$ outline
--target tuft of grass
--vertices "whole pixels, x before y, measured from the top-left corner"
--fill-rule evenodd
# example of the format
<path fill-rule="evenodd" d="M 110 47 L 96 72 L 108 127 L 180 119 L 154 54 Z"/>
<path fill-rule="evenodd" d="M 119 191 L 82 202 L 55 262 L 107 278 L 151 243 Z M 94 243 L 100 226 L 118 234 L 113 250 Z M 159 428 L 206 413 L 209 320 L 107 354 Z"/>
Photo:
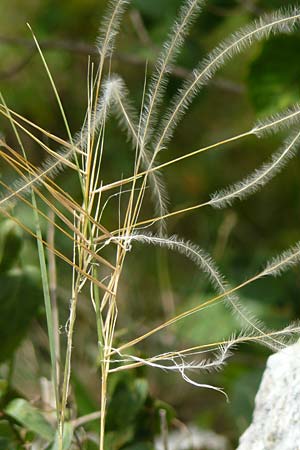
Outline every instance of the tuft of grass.
<path fill-rule="evenodd" d="M 99 55 L 97 67 L 89 61 L 87 90 L 88 94 L 86 114 L 80 131 L 73 136 L 50 68 L 34 34 L 33 38 L 59 107 L 68 138 L 68 142 L 50 133 L 9 108 L 1 96 L 0 112 L 10 122 L 18 141 L 19 148 L 15 149 L 0 139 L 0 157 L 15 171 L 16 179 L 10 186 L 1 181 L 0 213 L 12 220 L 37 240 L 44 292 L 52 371 L 52 379 L 56 396 L 57 432 L 56 449 L 63 450 L 71 383 L 73 340 L 79 299 L 86 291 L 93 306 L 97 328 L 98 357 L 101 375 L 99 380 L 101 393 L 100 421 L 99 449 L 104 450 L 109 377 L 112 373 L 143 366 L 177 372 L 184 381 L 199 387 L 209 388 L 223 392 L 221 388 L 198 382 L 192 375 L 194 371 L 208 371 L 221 368 L 235 347 L 240 343 L 254 341 L 277 350 L 287 345 L 291 336 L 300 334 L 299 324 L 292 324 L 282 330 L 269 330 L 253 316 L 240 302 L 238 294 L 242 288 L 267 275 L 275 276 L 299 262 L 299 244 L 267 263 L 262 271 L 237 286 L 231 287 L 209 254 L 199 246 L 176 236 L 168 236 L 167 219 L 175 215 L 189 213 L 206 206 L 223 207 L 256 192 L 270 182 L 297 152 L 299 144 L 299 104 L 255 124 L 249 130 L 202 148 L 187 152 L 179 157 L 159 165 L 158 156 L 167 146 L 186 111 L 198 92 L 208 84 L 219 68 L 252 44 L 275 34 L 292 32 L 300 27 L 300 8 L 284 9 L 263 17 L 240 30 L 222 43 L 195 68 L 192 79 L 186 81 L 174 97 L 165 115 L 161 117 L 160 108 L 170 71 L 189 31 L 205 3 L 201 0 L 185 0 L 160 54 L 152 76 L 145 83 L 142 104 L 136 107 L 132 104 L 125 81 L 119 76 L 111 73 L 109 60 L 113 51 L 123 15 L 130 4 L 129 0 L 111 0 L 97 40 Z M 215 296 L 157 326 L 132 340 L 116 345 L 119 293 L 119 283 L 128 253 L 133 252 L 136 244 L 160 246 L 190 259 L 209 280 L 216 292 Z M 167 188 L 163 179 L 163 168 L 178 164 L 183 160 L 251 136 L 263 137 L 270 132 L 274 133 L 288 129 L 291 135 L 272 159 L 240 182 L 215 194 L 206 202 L 183 209 L 168 212 Z M 203 343 L 193 348 L 169 351 L 163 354 L 141 358 L 132 353 L 132 348 L 142 341 L 188 316 L 204 310 L 217 302 L 224 302 L 240 320 L 244 328 L 241 334 L 227 337 L 221 342 Z M 103 155 L 106 149 L 106 125 L 110 115 L 116 115 L 122 128 L 130 139 L 135 156 L 131 176 L 103 184 Z M 65 354 L 61 350 L 57 306 L 52 294 L 56 257 L 69 266 L 72 276 L 68 321 L 66 327 Z M 56 175 L 67 167 L 76 173 L 81 196 L 79 203 L 55 181 Z M 22 132 L 48 154 L 46 161 L 40 168 L 28 160 L 25 146 L 20 138 Z M 32 210 L 36 226 L 33 231 L 18 217 L 13 215 L 13 205 L 20 201 Z M 111 231 L 101 219 L 113 195 L 119 197 L 120 207 L 112 211 L 119 226 Z M 72 258 L 59 250 L 54 238 L 54 232 L 63 234 L 72 246 Z M 154 217 L 141 220 L 141 213 L 148 195 L 153 200 Z M 52 231 L 52 239 L 44 239 L 40 221 L 44 220 Z M 46 261 L 45 248 L 51 253 L 49 268 Z M 152 229 L 155 224 L 159 225 L 157 235 Z M 52 213 L 44 214 L 45 205 Z M 204 358 L 208 351 L 212 354 L 211 358 Z M 46 144 L 38 137 L 41 133 L 44 137 Z M 131 349 L 130 354 L 125 354 L 124 349 Z"/>

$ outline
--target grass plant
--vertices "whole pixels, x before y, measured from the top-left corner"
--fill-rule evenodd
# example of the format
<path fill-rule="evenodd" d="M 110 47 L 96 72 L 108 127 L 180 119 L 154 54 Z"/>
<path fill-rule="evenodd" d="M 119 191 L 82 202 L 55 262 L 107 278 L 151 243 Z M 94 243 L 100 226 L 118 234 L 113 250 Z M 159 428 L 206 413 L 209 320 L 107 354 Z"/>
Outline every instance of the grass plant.
<path fill-rule="evenodd" d="M 222 43 L 195 67 L 192 78 L 185 81 L 173 99 L 165 114 L 161 115 L 160 109 L 171 71 L 188 33 L 207 2 L 200 0 L 183 0 L 178 16 L 160 53 L 152 76 L 146 77 L 141 105 L 133 105 L 125 82 L 119 75 L 111 73 L 110 59 L 113 52 L 123 16 L 130 4 L 130 0 L 111 0 L 108 5 L 107 14 L 100 27 L 97 42 L 99 56 L 97 65 L 89 60 L 86 115 L 80 131 L 73 135 L 50 68 L 34 34 L 32 34 L 58 105 L 68 140 L 56 136 L 9 108 L 1 96 L 0 112 L 10 123 L 18 140 L 15 149 L 2 138 L 0 142 L 1 161 L 15 171 L 15 181 L 8 185 L 1 180 L 0 212 L 6 218 L 12 220 L 37 240 L 43 287 L 52 368 L 51 377 L 55 391 L 57 422 L 56 449 L 61 450 L 67 448 L 64 439 L 68 418 L 67 412 L 72 368 L 73 341 L 78 303 L 83 292 L 88 292 L 93 308 L 97 327 L 100 397 L 100 424 L 99 449 L 105 450 L 105 426 L 108 398 L 108 382 L 112 373 L 143 366 L 177 372 L 184 381 L 196 386 L 223 391 L 218 387 L 199 382 L 194 372 L 221 369 L 235 346 L 244 342 L 255 341 L 277 351 L 290 343 L 290 337 L 297 336 L 300 330 L 298 323 L 292 324 L 282 330 L 269 330 L 251 314 L 239 299 L 239 290 L 265 276 L 276 276 L 300 261 L 300 243 L 267 263 L 260 272 L 236 286 L 230 286 L 212 258 L 202 247 L 177 236 L 168 236 L 168 219 L 179 214 L 196 214 L 204 207 L 222 208 L 255 193 L 273 179 L 295 155 L 300 143 L 300 106 L 296 105 L 274 116 L 268 117 L 236 135 L 195 150 L 188 149 L 182 156 L 160 163 L 159 158 L 173 137 L 174 132 L 196 95 L 209 83 L 220 67 L 253 44 L 272 35 L 292 33 L 300 27 L 300 9 L 296 7 L 283 9 L 263 17 L 238 31 Z M 160 246 L 191 260 L 216 291 L 215 296 L 151 329 L 128 342 L 120 342 L 115 339 L 118 319 L 119 285 L 128 252 L 134 252 L 136 245 Z M 250 136 L 261 137 L 287 129 L 289 134 L 281 148 L 264 164 L 239 182 L 214 194 L 202 203 L 182 209 L 169 208 L 167 189 L 163 176 L 164 168 L 182 163 L 183 159 L 200 157 L 202 153 L 215 150 L 231 142 L 246 139 Z M 221 342 L 203 343 L 189 349 L 171 349 L 166 353 L 142 358 L 133 350 L 139 343 L 190 315 L 200 312 L 221 301 L 241 320 L 244 331 Z M 132 145 L 134 160 L 131 176 L 103 184 L 105 169 L 103 154 L 107 150 L 106 125 L 112 114 L 117 117 Z M 61 348 L 57 307 L 53 294 L 55 290 L 55 259 L 60 259 L 69 266 L 72 273 L 71 294 L 66 332 L 65 353 Z M 54 179 L 65 168 L 75 171 L 82 201 L 76 201 L 71 192 L 66 192 Z M 14 205 L 19 201 L 31 209 L 37 227 L 32 231 L 14 212 Z M 29 140 L 38 145 L 48 155 L 40 168 L 29 161 L 27 148 Z M 119 207 L 112 210 L 117 225 L 115 229 L 108 229 L 103 220 L 103 214 L 110 205 L 111 196 L 119 197 Z M 63 234 L 72 244 L 72 258 L 62 252 L 55 243 L 54 232 Z M 149 196 L 153 202 L 153 216 L 145 219 L 142 208 Z M 52 230 L 52 238 L 47 240 L 42 231 L 41 220 Z M 50 255 L 47 263 L 46 248 Z M 51 213 L 45 214 L 45 206 Z"/>

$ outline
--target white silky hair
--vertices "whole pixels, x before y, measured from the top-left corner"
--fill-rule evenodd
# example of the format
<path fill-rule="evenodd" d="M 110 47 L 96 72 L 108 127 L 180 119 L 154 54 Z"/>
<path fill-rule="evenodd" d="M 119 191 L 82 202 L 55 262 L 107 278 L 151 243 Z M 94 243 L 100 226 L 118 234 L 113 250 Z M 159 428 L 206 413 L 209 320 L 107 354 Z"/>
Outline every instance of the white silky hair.
<path fill-rule="evenodd" d="M 296 154 L 300 144 L 300 131 L 296 131 L 285 142 L 281 149 L 278 150 L 272 157 L 270 161 L 265 163 L 259 168 L 254 170 L 252 173 L 242 180 L 225 189 L 211 195 L 211 199 L 208 204 L 216 208 L 222 208 L 232 204 L 235 199 L 244 199 L 252 194 L 256 193 L 261 188 L 264 186 L 276 176 Z"/>
<path fill-rule="evenodd" d="M 255 124 L 250 133 L 254 134 L 260 138 L 270 134 L 284 130 L 293 126 L 299 124 L 300 118 L 300 104 L 296 103 L 282 112 L 276 113 L 264 119 L 258 120 Z"/>
<path fill-rule="evenodd" d="M 149 143 L 149 138 L 152 133 L 154 122 L 157 115 L 157 109 L 160 103 L 167 84 L 167 75 L 171 72 L 172 65 L 182 46 L 186 36 L 201 7 L 204 2 L 203 0 L 186 0 L 180 10 L 179 17 L 175 22 L 156 64 L 153 75 L 150 81 L 150 85 L 145 97 L 146 98 L 141 115 L 139 120 L 128 100 L 127 90 L 124 83 L 121 79 L 115 77 L 112 87 L 116 95 L 117 101 L 115 103 L 117 114 L 121 123 L 126 130 L 129 137 L 138 148 L 142 163 L 142 167 L 146 171 L 154 167 L 153 152 L 147 148 Z M 151 194 L 157 215 L 162 216 L 166 215 L 168 211 L 168 197 L 166 188 L 161 173 L 157 171 L 151 171 L 148 175 L 152 189 Z M 165 231 L 165 221 L 162 220 L 158 223 L 160 235 Z"/>
<path fill-rule="evenodd" d="M 295 30 L 300 22 L 300 8 L 290 8 L 284 10 L 280 10 L 274 13 L 263 16 L 259 19 L 235 33 L 214 49 L 208 57 L 202 61 L 194 71 L 193 79 L 185 82 L 172 102 L 170 107 L 159 131 L 158 136 L 155 142 L 155 156 L 163 149 L 172 137 L 174 130 L 190 104 L 201 88 L 208 83 L 215 74 L 218 69 L 234 56 L 246 49 L 253 43 L 273 35 L 280 33 L 289 33 Z"/>
<path fill-rule="evenodd" d="M 280 10 L 270 15 L 264 16 L 249 26 L 243 28 L 229 39 L 225 41 L 208 56 L 194 73 L 194 80 L 186 82 L 174 100 L 165 120 L 163 121 L 162 134 L 158 134 L 154 152 L 151 157 L 151 150 L 145 148 L 144 144 L 141 140 L 145 131 L 145 121 L 149 121 L 151 116 L 159 102 L 159 92 L 163 93 L 164 77 L 169 71 L 170 62 L 174 60 L 193 21 L 201 9 L 203 2 L 194 0 L 188 0 L 183 4 L 178 20 L 175 24 L 160 56 L 150 84 L 149 92 L 137 133 L 140 138 L 138 144 L 143 157 L 143 166 L 146 170 L 155 169 L 155 161 L 156 155 L 161 149 L 165 139 L 172 130 L 180 116 L 198 91 L 214 74 L 218 68 L 230 58 L 248 46 L 253 42 L 280 32 L 292 32 L 298 23 L 300 15 L 299 10 L 295 8 L 289 8 L 285 11 Z M 78 147 L 84 149 L 87 143 L 88 133 L 95 132 L 103 122 L 104 116 L 109 114 L 112 96 L 117 92 L 124 105 L 123 115 L 115 109 L 121 122 L 132 139 L 135 134 L 130 122 L 132 116 L 132 123 L 139 123 L 128 100 L 126 87 L 119 77 L 113 77 L 104 84 L 99 100 L 96 113 L 92 114 L 90 128 L 85 124 L 80 132 L 75 135 L 73 148 L 64 148 L 58 151 L 58 158 L 52 156 L 47 158 L 35 175 L 31 176 L 30 180 L 18 179 L 12 187 L 15 193 L 0 196 L 0 206 L 17 196 L 22 195 L 34 184 L 42 184 L 44 177 L 53 178 L 64 169 L 65 165 L 62 159 L 72 160 Z M 264 165 L 244 181 L 249 187 L 242 186 L 238 183 L 228 190 L 213 195 L 211 202 L 212 206 L 221 207 L 224 199 L 224 205 L 234 199 L 235 194 L 243 196 L 255 191 L 276 175 L 293 154 L 295 146 L 291 145 L 288 149 L 284 149 L 275 155 L 270 163 Z M 108 12 L 101 28 L 101 32 L 97 42 L 100 51 L 106 55 L 113 50 L 115 40 L 120 24 L 121 18 L 129 2 L 128 0 L 114 0 L 109 3 Z M 258 122 L 252 130 L 253 134 L 260 136 L 292 125 L 299 120 L 299 104 L 282 114 L 272 116 L 264 121 Z M 158 216 L 165 216 L 168 210 L 168 194 L 161 175 L 158 171 L 153 170 L 149 173 L 152 195 Z M 163 220 L 161 225 L 161 234 L 165 229 Z"/>
<path fill-rule="evenodd" d="M 178 16 L 172 28 L 155 65 L 154 72 L 151 78 L 147 92 L 141 120 L 141 144 L 147 147 L 150 143 L 149 141 L 154 131 L 154 127 L 158 117 L 157 110 L 162 100 L 168 81 L 168 76 L 172 70 L 172 66 L 184 43 L 187 35 L 192 25 L 200 12 L 205 1 L 203 0 L 186 0 L 180 9 Z"/>
<path fill-rule="evenodd" d="M 96 41 L 96 44 L 102 57 L 106 57 L 111 55 L 114 51 L 115 41 L 118 34 L 122 18 L 125 11 L 131 0 L 110 0 L 107 9 L 105 16 L 99 28 L 99 35 Z"/>
<path fill-rule="evenodd" d="M 131 354 L 123 354 L 119 349 L 110 349 L 117 356 L 110 358 L 110 363 L 119 366 L 110 370 L 110 372 L 117 372 L 123 365 L 136 363 L 165 371 L 178 372 L 182 377 L 184 381 L 197 387 L 213 389 L 222 393 L 227 397 L 226 393 L 220 388 L 209 384 L 200 383 L 186 374 L 190 372 L 200 371 L 209 372 L 221 370 L 226 363 L 228 358 L 232 356 L 232 352 L 240 343 L 255 342 L 265 345 L 265 340 L 260 334 L 255 335 L 254 330 L 251 332 L 242 332 L 237 335 L 233 334 L 229 339 L 222 344 L 205 349 L 197 348 L 186 351 L 177 351 L 160 354 L 148 358 L 144 358 Z M 281 330 L 272 332 L 272 337 L 276 342 L 280 339 L 284 346 L 291 345 L 295 340 L 295 335 L 298 336 L 300 331 L 300 326 L 298 322 L 295 322 Z M 211 354 L 211 357 L 205 357 L 207 353 Z"/>
<path fill-rule="evenodd" d="M 141 143 L 141 137 L 140 126 L 137 113 L 129 100 L 129 93 L 124 81 L 120 76 L 113 74 L 107 82 L 108 88 L 110 92 L 110 97 L 113 111 L 117 117 L 121 126 L 127 134 L 128 138 L 131 142 L 133 147 L 138 149 L 138 154 L 141 158 L 142 169 L 146 171 L 151 167 L 151 153 Z M 154 206 L 155 213 L 160 216 L 166 215 L 168 211 L 168 195 L 163 176 L 160 171 L 151 171 L 148 175 L 151 189 L 150 191 Z M 159 226 L 159 230 L 161 234 L 165 231 L 165 221 L 160 221 Z"/>
<path fill-rule="evenodd" d="M 207 277 L 212 286 L 219 295 L 224 295 L 225 305 L 229 307 L 236 317 L 240 319 L 245 327 L 245 332 L 247 331 L 259 333 L 264 344 L 271 348 L 274 352 L 280 349 L 285 345 L 284 341 L 267 336 L 270 332 L 245 306 L 241 304 L 238 297 L 235 293 L 225 294 L 231 289 L 225 278 L 221 273 L 212 257 L 194 243 L 179 238 L 175 235 L 168 237 L 156 236 L 150 233 L 135 234 L 120 236 L 115 236 L 106 240 L 106 246 L 112 241 L 122 241 L 127 249 L 131 250 L 133 241 L 136 242 L 168 248 L 170 250 L 175 251 L 183 255 L 192 261 Z"/>
<path fill-rule="evenodd" d="M 157 355 L 156 357 L 149 360 L 133 355 L 124 355 L 116 349 L 112 349 L 112 351 L 118 354 L 119 358 L 109 359 L 112 364 L 128 363 L 136 362 L 154 368 L 160 369 L 166 371 L 178 372 L 185 382 L 197 387 L 215 390 L 223 394 L 228 398 L 223 389 L 209 384 L 204 384 L 194 380 L 186 372 L 200 370 L 200 371 L 211 372 L 215 370 L 220 370 L 225 365 L 226 361 L 232 354 L 232 350 L 235 344 L 235 338 L 229 340 L 226 344 L 218 346 L 218 349 L 213 352 L 213 356 L 210 358 L 203 358 L 199 359 L 199 356 L 208 352 L 196 351 L 189 355 L 198 358 L 198 361 L 195 360 L 189 361 L 185 356 L 175 352 L 172 356 L 167 354 Z"/>
<path fill-rule="evenodd" d="M 169 238 L 157 237 L 150 234 L 124 236 L 122 237 L 129 248 L 134 240 L 143 243 L 161 246 L 165 246 L 171 250 L 175 250 L 192 260 L 207 276 L 213 287 L 221 294 L 223 294 L 230 290 L 229 286 L 213 260 L 209 255 L 193 243 L 179 239 L 176 235 Z M 236 295 L 229 294 L 225 296 L 225 304 L 229 304 L 230 308 L 243 319 L 251 333 L 258 332 L 260 336 L 260 341 L 274 350 L 279 350 L 282 346 L 286 346 L 286 334 L 299 332 L 299 323 L 292 324 L 284 329 L 282 335 L 284 340 L 270 338 L 266 335 L 271 333 L 269 330 L 264 330 L 263 325 L 256 321 L 240 303 Z M 290 268 L 295 266 L 300 263 L 300 241 L 291 248 L 282 252 L 281 254 L 273 258 L 267 263 L 265 267 L 256 277 L 258 279 L 268 275 L 276 277 Z M 280 332 L 275 335 L 280 336 Z"/>
<path fill-rule="evenodd" d="M 280 254 L 273 258 L 266 264 L 265 268 L 262 273 L 262 276 L 272 276 L 276 277 L 280 275 L 285 271 L 299 264 L 300 262 L 300 242 L 298 242 L 292 247 L 284 251 Z"/>
<path fill-rule="evenodd" d="M 141 115 L 140 128 L 139 136 L 140 136 L 139 148 L 141 153 L 145 155 L 144 160 L 146 169 L 150 169 L 155 168 L 155 153 L 150 142 L 153 136 L 155 124 L 158 118 L 158 108 L 162 101 L 163 95 L 166 89 L 169 75 L 172 69 L 172 65 L 176 58 L 194 21 L 201 10 L 205 0 L 186 0 L 183 4 L 179 12 L 178 18 L 175 22 L 164 45 L 156 63 L 145 97 L 145 101 Z M 149 173 L 150 183 L 153 187 L 153 192 L 152 197 L 154 201 L 156 214 L 161 217 L 166 215 L 168 211 L 168 200 L 167 191 L 162 180 L 161 174 L 157 171 Z M 160 236 L 166 231 L 165 221 L 161 220 L 158 225 Z"/>

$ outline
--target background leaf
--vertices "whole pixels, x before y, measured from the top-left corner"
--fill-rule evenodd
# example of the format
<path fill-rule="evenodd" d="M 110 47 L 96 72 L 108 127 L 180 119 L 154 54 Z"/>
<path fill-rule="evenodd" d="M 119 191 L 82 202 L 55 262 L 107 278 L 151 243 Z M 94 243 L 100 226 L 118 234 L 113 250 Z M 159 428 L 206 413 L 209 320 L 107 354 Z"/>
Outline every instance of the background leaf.
<path fill-rule="evenodd" d="M 283 109 L 300 100 L 300 68 L 297 56 L 300 51 L 300 35 L 294 35 L 288 36 L 282 35 L 269 40 L 264 43 L 258 56 L 253 62 L 250 67 L 249 76 L 248 80 L 250 97 L 257 111 L 261 115 L 267 115 Z"/>
<path fill-rule="evenodd" d="M 34 432 L 46 440 L 51 441 L 54 436 L 54 431 L 51 425 L 46 420 L 39 410 L 31 405 L 29 402 L 23 399 L 19 398 L 20 399 L 15 399 L 8 404 L 4 411 L 8 415 L 24 426 L 26 429 Z"/>
<path fill-rule="evenodd" d="M 40 284 L 40 276 L 39 271 L 36 267 L 28 266 L 23 269 L 16 269 L 0 274 L 0 283 L 1 287 L 0 294 L 0 340 L 1 344 L 0 361 L 9 358 L 24 336 L 30 324 L 33 317 L 37 314 L 39 306 L 43 300 Z"/>
<path fill-rule="evenodd" d="M 121 430 L 133 424 L 134 424 L 136 417 L 146 400 L 148 393 L 148 385 L 146 380 L 138 378 L 131 382 L 126 379 L 121 380 L 115 389 L 113 397 L 109 405 L 107 416 L 107 430 Z"/>
<path fill-rule="evenodd" d="M 0 272 L 6 271 L 10 269 L 16 261 L 18 259 L 20 251 L 22 247 L 23 239 L 23 235 L 22 231 L 18 225 L 11 220 L 5 220 L 0 223 Z"/>

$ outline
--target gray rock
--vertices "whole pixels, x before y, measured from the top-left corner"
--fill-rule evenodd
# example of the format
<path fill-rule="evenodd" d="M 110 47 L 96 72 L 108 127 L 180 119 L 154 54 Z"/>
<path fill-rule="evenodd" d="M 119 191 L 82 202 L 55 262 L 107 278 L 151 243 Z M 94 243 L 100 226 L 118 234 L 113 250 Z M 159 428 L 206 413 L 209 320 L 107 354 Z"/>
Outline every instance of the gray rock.
<path fill-rule="evenodd" d="M 300 450 L 300 343 L 298 342 L 269 357 L 260 387 L 255 400 L 255 408 L 252 423 L 242 436 L 237 450 Z"/>

